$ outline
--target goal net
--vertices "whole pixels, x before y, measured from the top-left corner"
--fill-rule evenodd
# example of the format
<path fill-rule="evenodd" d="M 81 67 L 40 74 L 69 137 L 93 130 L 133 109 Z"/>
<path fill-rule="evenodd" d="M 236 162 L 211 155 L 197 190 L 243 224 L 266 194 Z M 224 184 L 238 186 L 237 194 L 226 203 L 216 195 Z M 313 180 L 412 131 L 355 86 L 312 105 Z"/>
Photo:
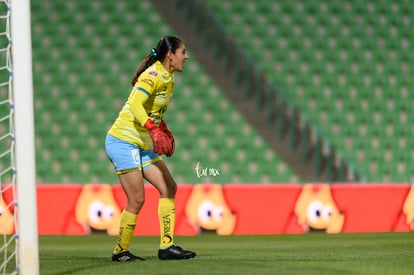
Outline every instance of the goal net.
<path fill-rule="evenodd" d="M 0 0 L 0 186 L 0 235 L 2 240 L 0 244 L 0 274 L 39 274 L 38 254 L 36 197 L 35 180 L 33 98 L 31 55 L 30 10 L 30 0 Z"/>
<path fill-rule="evenodd" d="M 10 7 L 8 1 L 2 1 L 1 4 L 0 24 L 1 28 L 0 33 L 0 180 L 1 186 L 0 209 L 0 232 L 2 235 L 2 241 L 0 249 L 0 256 L 2 260 L 0 267 L 1 274 L 12 274 L 18 272 L 17 260 L 16 237 L 15 231 L 16 225 L 16 218 L 14 208 L 14 201 L 15 195 L 14 193 L 16 180 L 13 155 L 14 143 L 14 132 L 12 123 L 13 109 L 11 104 L 12 92 L 11 44 L 10 29 Z M 11 193 L 11 197 L 6 195 Z"/>

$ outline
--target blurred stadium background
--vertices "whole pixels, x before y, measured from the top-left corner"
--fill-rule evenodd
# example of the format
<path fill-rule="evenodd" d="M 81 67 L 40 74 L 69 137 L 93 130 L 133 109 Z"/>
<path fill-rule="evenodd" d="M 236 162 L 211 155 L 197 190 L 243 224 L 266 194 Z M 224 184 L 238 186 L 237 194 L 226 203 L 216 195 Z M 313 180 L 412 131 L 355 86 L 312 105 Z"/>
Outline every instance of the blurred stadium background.
<path fill-rule="evenodd" d="M 38 183 L 114 183 L 118 181 L 105 154 L 104 145 L 105 134 L 129 94 L 131 77 L 143 58 L 163 35 L 176 34 L 184 39 L 191 56 L 184 73 L 176 74 L 175 96 L 165 119 L 176 136 L 177 151 L 173 158 L 166 160 L 178 183 L 214 182 L 219 183 L 296 183 L 315 181 L 334 182 L 412 182 L 414 178 L 414 126 L 413 122 L 414 96 L 414 23 L 412 17 L 414 6 L 410 0 L 286 1 L 174 0 L 66 1 L 32 1 L 32 21 L 37 177 Z M 197 177 L 194 169 L 198 163 L 204 168 L 214 168 L 220 170 L 220 176 Z"/>

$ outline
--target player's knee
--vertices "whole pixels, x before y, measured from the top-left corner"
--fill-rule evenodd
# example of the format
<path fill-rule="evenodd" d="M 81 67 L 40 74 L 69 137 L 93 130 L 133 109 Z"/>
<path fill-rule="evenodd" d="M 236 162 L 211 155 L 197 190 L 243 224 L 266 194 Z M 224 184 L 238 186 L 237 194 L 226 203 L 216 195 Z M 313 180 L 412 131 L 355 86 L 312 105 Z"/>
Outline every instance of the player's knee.
<path fill-rule="evenodd" d="M 135 196 L 128 200 L 128 208 L 132 209 L 134 211 L 132 212 L 138 213 L 144 204 L 145 202 L 145 197 L 140 195 L 136 196 Z"/>
<path fill-rule="evenodd" d="M 140 196 L 136 196 L 134 200 L 135 200 L 135 202 L 138 206 L 142 207 L 145 202 L 145 196 L 139 195 Z"/>

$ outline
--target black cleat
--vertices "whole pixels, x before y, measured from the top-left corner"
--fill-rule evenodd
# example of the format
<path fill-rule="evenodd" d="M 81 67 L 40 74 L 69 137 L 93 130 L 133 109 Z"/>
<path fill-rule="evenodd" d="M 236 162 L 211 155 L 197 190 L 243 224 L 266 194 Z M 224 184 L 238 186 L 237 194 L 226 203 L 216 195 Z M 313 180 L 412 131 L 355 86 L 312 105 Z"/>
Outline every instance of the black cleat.
<path fill-rule="evenodd" d="M 196 253 L 191 251 L 185 250 L 178 246 L 173 245 L 166 249 L 159 249 L 158 252 L 158 258 L 161 260 L 173 260 L 188 259 L 196 257 Z"/>
<path fill-rule="evenodd" d="M 127 250 L 128 251 L 124 251 L 117 254 L 112 254 L 112 261 L 126 262 L 127 261 L 145 261 L 145 259 L 134 255 L 132 254 Z"/>

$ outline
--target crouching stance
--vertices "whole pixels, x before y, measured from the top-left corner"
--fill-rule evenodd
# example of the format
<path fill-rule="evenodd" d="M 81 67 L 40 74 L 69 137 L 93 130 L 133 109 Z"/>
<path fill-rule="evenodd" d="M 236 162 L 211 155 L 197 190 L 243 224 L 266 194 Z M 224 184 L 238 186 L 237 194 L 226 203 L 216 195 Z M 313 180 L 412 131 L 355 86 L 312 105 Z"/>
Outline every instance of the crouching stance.
<path fill-rule="evenodd" d="M 158 216 L 160 223 L 160 243 L 158 254 L 160 260 L 188 259 L 196 257 L 196 253 L 174 245 L 175 204 L 175 198 L 177 186 L 167 167 L 162 159 L 162 155 L 169 157 L 174 154 L 175 146 L 174 138 L 164 120 L 164 115 L 173 95 L 174 71 L 183 71 L 185 62 L 188 58 L 185 46 L 179 38 L 172 36 L 166 36 L 159 41 L 157 47 L 152 49 L 138 69 L 132 81 L 132 89 L 127 101 L 107 134 L 105 144 L 106 152 L 114 167 L 127 198 L 127 204 L 121 215 L 120 227 L 118 240 L 112 254 L 112 261 L 141 261 L 145 259 L 131 253 L 129 249 L 139 213 L 145 201 L 144 186 L 144 179 L 151 183 L 159 192 Z"/>

